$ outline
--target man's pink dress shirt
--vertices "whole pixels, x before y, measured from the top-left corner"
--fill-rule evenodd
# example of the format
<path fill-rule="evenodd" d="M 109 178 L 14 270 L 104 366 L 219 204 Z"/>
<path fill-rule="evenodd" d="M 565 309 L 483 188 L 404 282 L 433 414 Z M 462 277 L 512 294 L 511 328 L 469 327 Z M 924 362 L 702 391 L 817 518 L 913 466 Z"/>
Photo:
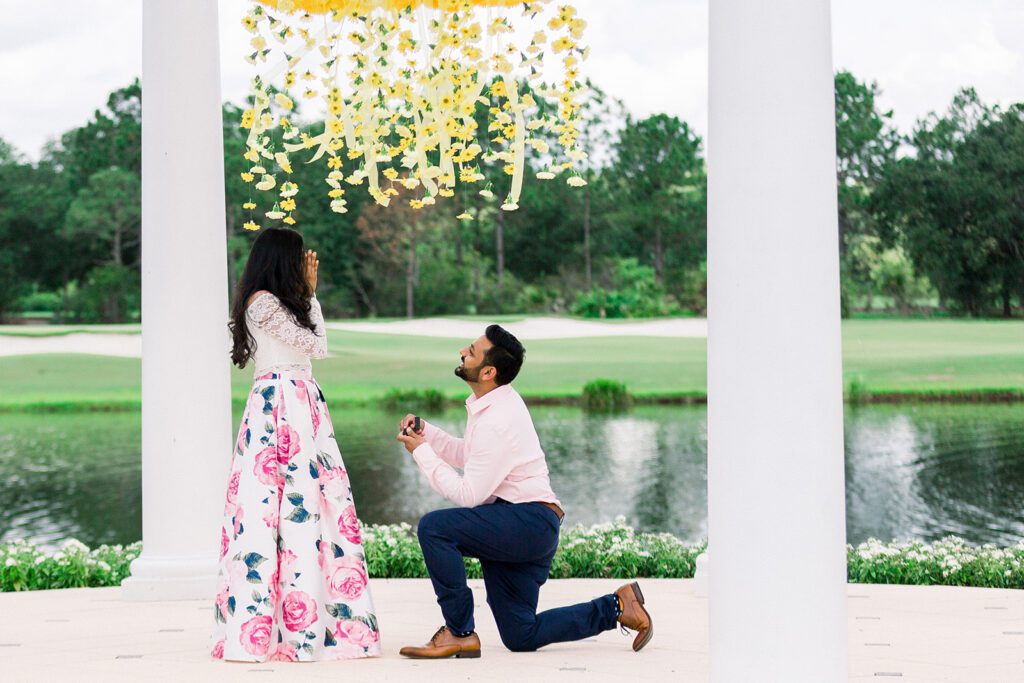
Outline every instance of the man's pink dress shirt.
<path fill-rule="evenodd" d="M 512 503 L 545 502 L 560 504 L 551 488 L 546 460 L 527 407 L 521 396 L 509 384 L 497 388 L 478 398 L 474 394 L 466 402 L 468 415 L 464 438 L 457 438 L 428 423 L 424 424 L 424 443 L 414 450 L 413 457 L 435 491 L 460 506 L 473 507 L 501 498 Z"/>

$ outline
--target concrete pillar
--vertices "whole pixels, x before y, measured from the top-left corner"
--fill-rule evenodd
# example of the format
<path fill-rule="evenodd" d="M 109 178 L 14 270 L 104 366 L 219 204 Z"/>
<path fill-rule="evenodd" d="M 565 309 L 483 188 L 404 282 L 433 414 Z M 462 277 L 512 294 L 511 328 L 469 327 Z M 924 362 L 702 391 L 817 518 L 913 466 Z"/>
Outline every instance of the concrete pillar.
<path fill-rule="evenodd" d="M 780 681 L 817 683 L 847 680 L 844 464 L 833 81 L 829 0 L 713 0 L 710 5 L 709 104 L 708 346 L 709 538 L 715 562 L 709 578 L 711 679 L 716 682 Z"/>
<path fill-rule="evenodd" d="M 143 3 L 142 222 L 142 385 L 143 553 L 132 565 L 132 576 L 122 584 L 122 597 L 133 600 L 193 599 L 211 596 L 215 588 L 219 524 L 231 451 L 230 379 L 226 323 L 228 314 L 222 128 L 218 42 L 218 9 L 216 0 L 147 0 Z"/>

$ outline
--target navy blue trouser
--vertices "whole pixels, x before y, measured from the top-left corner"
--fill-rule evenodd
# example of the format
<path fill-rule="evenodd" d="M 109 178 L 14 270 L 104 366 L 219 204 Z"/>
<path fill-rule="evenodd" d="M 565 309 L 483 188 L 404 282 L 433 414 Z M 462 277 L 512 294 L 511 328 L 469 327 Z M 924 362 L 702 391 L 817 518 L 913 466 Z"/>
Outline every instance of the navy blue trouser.
<path fill-rule="evenodd" d="M 467 584 L 463 557 L 475 557 L 481 561 L 487 597 L 503 643 L 512 651 L 532 651 L 551 643 L 580 640 L 614 628 L 617 622 L 617 598 L 612 594 L 587 602 L 537 613 L 539 589 L 546 581 L 558 543 L 560 520 L 552 510 L 538 503 L 511 504 L 502 501 L 471 508 L 456 508 L 433 511 L 422 517 L 418 529 L 419 541 L 447 628 L 459 634 L 475 630 L 472 593 Z"/>

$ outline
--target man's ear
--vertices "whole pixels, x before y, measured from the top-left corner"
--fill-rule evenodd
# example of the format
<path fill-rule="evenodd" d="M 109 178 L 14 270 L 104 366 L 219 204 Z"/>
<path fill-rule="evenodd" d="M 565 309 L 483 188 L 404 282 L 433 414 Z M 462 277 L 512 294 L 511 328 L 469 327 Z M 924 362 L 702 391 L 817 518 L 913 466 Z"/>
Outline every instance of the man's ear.
<path fill-rule="evenodd" d="M 497 375 L 497 370 L 492 366 L 486 366 L 481 373 L 481 379 L 488 381 L 495 380 Z"/>

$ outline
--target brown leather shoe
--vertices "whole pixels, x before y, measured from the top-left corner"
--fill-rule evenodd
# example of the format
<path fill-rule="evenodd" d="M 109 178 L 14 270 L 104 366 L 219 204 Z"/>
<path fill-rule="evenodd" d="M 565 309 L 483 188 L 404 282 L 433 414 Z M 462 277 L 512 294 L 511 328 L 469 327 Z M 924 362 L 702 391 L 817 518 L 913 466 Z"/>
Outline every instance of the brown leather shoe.
<path fill-rule="evenodd" d="M 615 594 L 619 600 L 622 611 L 617 620 L 623 627 L 637 632 L 632 646 L 634 651 L 639 652 L 653 638 L 653 621 L 649 613 L 644 606 L 644 597 L 637 582 L 633 582 L 618 589 Z"/>
<path fill-rule="evenodd" d="M 457 637 L 445 626 L 441 626 L 427 644 L 421 647 L 409 646 L 401 648 L 400 655 L 416 659 L 472 658 L 479 658 L 481 654 L 481 645 L 478 635 L 474 632 L 465 637 Z"/>

